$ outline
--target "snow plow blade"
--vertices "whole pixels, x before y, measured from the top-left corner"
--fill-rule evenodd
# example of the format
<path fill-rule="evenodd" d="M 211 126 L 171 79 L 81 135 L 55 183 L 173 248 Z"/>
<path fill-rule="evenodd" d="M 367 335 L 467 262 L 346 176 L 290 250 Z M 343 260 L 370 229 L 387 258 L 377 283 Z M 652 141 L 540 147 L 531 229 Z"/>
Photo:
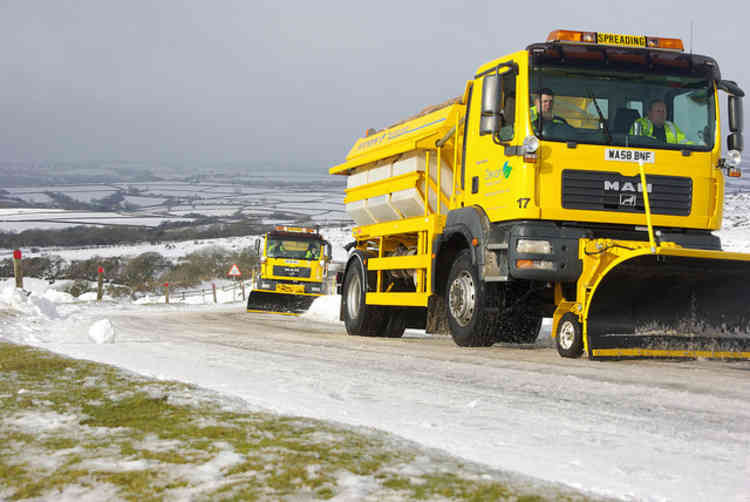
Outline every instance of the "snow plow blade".
<path fill-rule="evenodd" d="M 297 295 L 254 290 L 250 294 L 248 298 L 247 309 L 248 312 L 271 313 L 290 315 L 297 315 L 303 313 L 308 310 L 317 296 L 315 295 Z"/>
<path fill-rule="evenodd" d="M 620 246 L 611 242 L 606 245 L 619 248 L 616 258 L 608 262 L 585 248 L 581 258 L 600 262 L 591 269 L 602 272 L 592 274 L 593 286 L 589 291 L 584 311 L 584 349 L 591 359 L 658 358 L 750 359 L 750 254 L 745 254 L 681 248 L 675 245 L 663 245 L 651 250 L 648 246 L 631 248 L 625 242 Z"/>

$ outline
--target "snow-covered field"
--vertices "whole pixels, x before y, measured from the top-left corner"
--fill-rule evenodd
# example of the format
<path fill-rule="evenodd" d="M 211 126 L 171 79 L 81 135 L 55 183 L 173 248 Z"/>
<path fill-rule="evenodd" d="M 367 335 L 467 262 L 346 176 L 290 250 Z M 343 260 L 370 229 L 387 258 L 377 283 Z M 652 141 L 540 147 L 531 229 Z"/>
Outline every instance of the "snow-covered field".
<path fill-rule="evenodd" d="M 271 223 L 284 223 L 302 219 L 321 224 L 333 224 L 347 220 L 343 207 L 343 178 L 339 179 L 320 173 L 296 174 L 290 180 L 275 173 L 271 178 L 254 182 L 250 185 L 203 183 L 170 182 L 72 186 L 12 187 L 4 189 L 14 201 L 45 204 L 52 203 L 48 193 L 58 193 L 80 202 L 89 203 L 120 192 L 124 195 L 124 210 L 114 213 L 93 213 L 82 211 L 66 211 L 31 208 L 0 209 L 0 231 L 21 231 L 33 228 L 57 229 L 80 224 L 125 224 L 155 226 L 167 221 L 180 221 L 185 214 L 195 213 L 207 216 L 227 217 L 236 213 L 263 218 L 272 213 L 275 219 L 263 221 Z"/>
<path fill-rule="evenodd" d="M 42 281 L 26 279 L 27 295 L 15 289 L 11 279 L 0 283 L 0 340 L 49 348 L 65 354 L 107 362 L 151 376 L 176 378 L 171 369 L 179 367 L 185 381 L 238 396 L 236 361 L 228 355 L 192 354 L 195 361 L 210 360 L 212 367 L 185 367 L 185 359 L 199 344 L 188 344 L 177 350 L 165 350 L 156 355 L 148 352 L 156 347 L 119 336 L 110 319 L 123 315 L 202 311 L 241 312 L 244 306 L 233 296 L 219 297 L 219 305 L 161 304 L 162 298 L 148 299 L 149 305 L 108 300 L 99 305 L 91 298 L 75 299 Z M 583 489 L 593 489 L 599 494 L 630 500 L 750 500 L 750 437 L 746 435 L 747 424 L 738 427 L 725 454 L 715 450 L 694 453 L 695 439 L 675 431 L 675 449 L 666 454 L 660 445 L 649 446 L 640 436 L 620 437 L 615 416 L 613 424 L 601 424 L 612 429 L 612 455 L 597 457 L 598 465 L 572 464 L 558 468 L 535 469 L 531 459 L 548 451 L 548 455 L 577 458 L 577 447 L 581 447 L 580 457 L 585 457 L 584 446 L 568 440 L 546 445 L 540 451 L 514 451 L 518 445 L 509 438 L 496 437 L 500 450 L 510 449 L 507 454 L 483 460 L 494 467 L 553 481 L 570 483 Z M 69 250 L 39 250 L 38 255 L 53 252 L 68 260 L 102 256 L 137 255 L 147 251 L 156 251 L 173 259 L 208 246 L 220 246 L 235 250 L 252 246 L 255 236 L 180 243 L 176 246 L 141 244 L 128 247 Z M 727 251 L 750 252 L 750 193 L 735 193 L 727 197 L 722 231 L 718 232 Z M 278 395 L 279 389 L 270 385 L 263 402 L 289 413 L 376 427 L 389 422 L 385 416 L 367 419 L 355 413 L 349 415 L 332 412 L 333 407 L 314 407 L 300 394 Z M 454 417 L 450 415 L 414 418 L 419 434 L 408 436 L 457 455 L 472 459 L 483 447 L 472 450 L 471 443 L 446 441 L 446 429 L 430 425 L 452 423 Z M 326 323 L 340 330 L 338 297 L 324 297 L 316 301 L 303 319 Z M 493 429 L 495 421 L 473 400 L 460 413 L 473 427 Z M 337 261 L 345 259 L 343 244 L 351 240 L 349 228 L 331 228 L 323 232 L 332 243 Z M 308 366 L 291 359 L 276 362 L 274 371 L 284 371 L 284 375 L 304 374 Z M 603 402 L 618 402 L 623 396 L 614 393 L 622 391 L 622 385 L 609 385 L 605 383 L 596 388 Z M 397 401 L 420 403 L 431 398 L 412 394 L 416 389 L 408 389 Z M 529 417 L 543 418 L 533 411 L 536 405 L 532 391 L 523 403 Z M 548 320 L 544 325 L 538 346 L 550 346 Z M 500 379 L 514 379 L 516 370 L 510 366 L 497 373 Z M 737 403 L 737 420 L 746 420 L 746 403 Z M 549 434 L 533 432 L 533 424 L 524 424 L 539 441 L 548 440 Z M 642 420 L 645 427 L 652 419 L 650 410 L 643 410 Z M 639 469 L 632 468 L 624 459 L 638 459 Z M 730 406 L 716 410 L 730 416 L 735 412 Z M 685 399 L 704 399 L 691 392 L 684 392 Z M 369 400 L 391 400 L 385 396 L 363 396 Z M 517 385 L 533 388 L 535 384 L 518 380 Z M 596 372 L 607 372 L 608 365 L 596 366 Z M 327 384 L 305 381 L 316 389 Z M 716 486 L 707 486 L 707 478 L 718 480 Z M 704 471 L 714 468 L 723 470 L 715 475 Z M 385 429 L 396 434 L 403 433 L 399 428 Z M 270 380 L 259 379 L 259 385 L 268 385 Z M 674 456 L 674 451 L 684 452 L 685 457 Z M 578 476 L 570 477 L 566 470 L 575 471 Z M 410 332 L 410 337 L 419 337 L 421 332 Z M 471 388 L 471 378 L 461 385 Z M 746 447 L 745 453 L 738 452 L 737 447 Z M 438 385 L 431 392 L 441 392 Z M 550 423 L 539 427 L 555 427 Z M 427 408 L 437 412 L 441 408 Z"/>

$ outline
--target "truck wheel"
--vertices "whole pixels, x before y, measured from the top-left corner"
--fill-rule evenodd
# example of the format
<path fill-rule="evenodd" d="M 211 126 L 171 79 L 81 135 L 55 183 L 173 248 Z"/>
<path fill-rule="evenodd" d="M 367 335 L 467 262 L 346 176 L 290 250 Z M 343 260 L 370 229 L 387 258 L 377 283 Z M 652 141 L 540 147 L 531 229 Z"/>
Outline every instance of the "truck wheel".
<path fill-rule="evenodd" d="M 452 336 L 457 345 L 467 347 L 491 346 L 494 342 L 493 329 L 498 308 L 488 309 L 487 295 L 485 289 L 479 281 L 477 269 L 472 264 L 471 250 L 463 250 L 456 257 L 448 277 L 447 289 L 448 319 Z"/>
<path fill-rule="evenodd" d="M 384 322 L 383 327 L 379 335 L 380 336 L 391 338 L 401 338 L 405 332 L 407 317 L 402 309 L 398 308 L 389 308 L 384 311 Z"/>
<path fill-rule="evenodd" d="M 347 333 L 353 336 L 376 336 L 384 321 L 381 309 L 365 303 L 366 290 L 362 267 L 357 264 L 352 264 L 347 271 L 344 280 L 342 291 L 342 303 L 344 320 Z"/>
<path fill-rule="evenodd" d="M 556 334 L 556 345 L 558 353 L 563 357 L 572 358 L 576 358 L 580 357 L 583 351 L 583 345 L 582 328 L 581 324 L 578 320 L 577 316 L 568 311 L 559 321 Z"/>

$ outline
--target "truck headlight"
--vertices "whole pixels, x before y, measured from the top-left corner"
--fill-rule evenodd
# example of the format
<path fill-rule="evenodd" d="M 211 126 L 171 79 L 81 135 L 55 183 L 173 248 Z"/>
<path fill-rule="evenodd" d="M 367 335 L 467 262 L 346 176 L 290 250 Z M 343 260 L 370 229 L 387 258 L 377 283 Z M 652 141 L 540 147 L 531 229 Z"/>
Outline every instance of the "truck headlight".
<path fill-rule="evenodd" d="M 517 253 L 545 254 L 552 254 L 553 252 L 551 242 L 544 240 L 518 239 L 516 249 Z"/>
<path fill-rule="evenodd" d="M 728 150 L 725 161 L 725 165 L 730 168 L 736 167 L 740 164 L 741 160 L 741 153 L 737 150 Z"/>
<path fill-rule="evenodd" d="M 527 136 L 524 140 L 521 148 L 522 150 L 524 162 L 533 163 L 537 163 L 537 151 L 539 147 L 539 140 L 534 136 Z"/>
<path fill-rule="evenodd" d="M 528 136 L 524 138 L 522 146 L 524 153 L 534 153 L 538 150 L 539 146 L 539 139 L 535 136 Z"/>

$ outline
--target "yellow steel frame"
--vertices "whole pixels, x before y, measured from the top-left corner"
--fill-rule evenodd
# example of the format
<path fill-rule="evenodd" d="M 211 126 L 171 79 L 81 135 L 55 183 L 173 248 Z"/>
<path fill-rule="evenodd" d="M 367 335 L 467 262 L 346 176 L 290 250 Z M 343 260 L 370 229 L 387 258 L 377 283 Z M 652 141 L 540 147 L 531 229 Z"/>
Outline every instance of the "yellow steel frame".
<path fill-rule="evenodd" d="M 417 217 L 399 221 L 359 227 L 354 232 L 362 250 L 366 250 L 368 242 L 377 242 L 377 257 L 367 258 L 367 270 L 378 272 L 375 291 L 366 293 L 366 303 L 373 305 L 390 305 L 426 307 L 431 294 L 432 268 L 432 256 L 430 252 L 430 244 L 436 235 L 442 232 L 446 220 L 445 216 L 433 213 L 425 217 Z M 416 292 L 390 292 L 391 285 L 384 285 L 382 272 L 386 270 L 416 270 Z M 412 235 L 416 238 L 417 246 L 416 254 L 408 256 L 384 256 L 384 251 L 394 239 L 401 240 L 406 235 Z"/>
<path fill-rule="evenodd" d="M 455 112 L 444 128 L 455 127 L 443 136 L 443 141 L 436 141 L 438 135 L 432 134 L 415 142 L 413 146 L 425 154 L 425 172 L 418 171 L 348 189 L 344 202 L 349 203 L 390 194 L 401 190 L 424 187 L 420 192 L 424 205 L 424 216 L 410 218 L 357 227 L 352 231 L 360 249 L 371 254 L 373 245 L 377 245 L 377 254 L 367 259 L 367 269 L 376 272 L 375 290 L 366 294 L 366 303 L 372 305 L 384 305 L 426 307 L 432 292 L 432 265 L 431 242 L 444 230 L 446 219 L 441 206 L 451 208 L 456 200 L 456 168 L 450 181 L 442 179 L 443 148 L 451 140 L 453 167 L 458 162 L 458 138 L 460 138 L 461 120 L 460 111 Z M 382 272 L 389 270 L 415 270 L 415 292 L 391 292 L 392 284 L 384 284 Z M 416 253 L 409 256 L 385 256 L 386 252 L 404 241 L 416 242 Z M 430 175 L 431 157 L 434 153 L 433 162 L 437 162 L 437 173 L 434 182 Z M 435 208 L 429 206 L 430 189 L 437 195 Z M 442 185 L 447 181 L 451 183 L 449 197 L 442 192 Z"/>
<path fill-rule="evenodd" d="M 272 293 L 281 295 L 286 296 L 316 296 L 314 297 L 322 296 L 322 293 L 314 293 L 296 292 L 292 293 L 280 291 L 264 289 L 258 289 L 260 288 L 252 290 L 256 292 Z"/>

